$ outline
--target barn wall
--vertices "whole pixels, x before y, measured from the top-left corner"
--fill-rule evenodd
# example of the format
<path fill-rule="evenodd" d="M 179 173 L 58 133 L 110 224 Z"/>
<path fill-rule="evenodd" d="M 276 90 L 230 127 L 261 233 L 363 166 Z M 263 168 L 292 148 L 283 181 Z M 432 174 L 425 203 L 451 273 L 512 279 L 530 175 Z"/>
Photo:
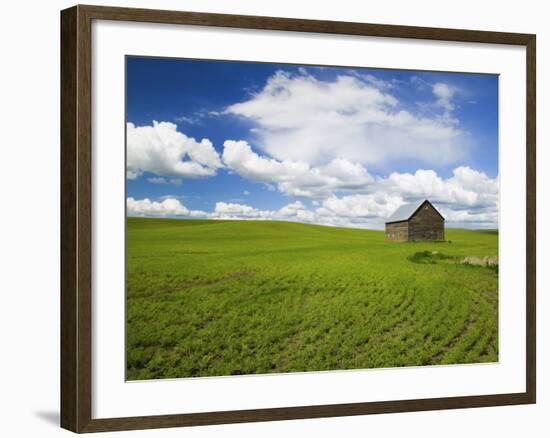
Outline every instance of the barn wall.
<path fill-rule="evenodd" d="M 408 241 L 409 226 L 407 221 L 398 222 L 394 223 L 386 224 L 385 231 L 385 235 L 387 240 L 401 241 Z"/>
<path fill-rule="evenodd" d="M 444 221 L 431 205 L 425 204 L 409 221 L 408 240 L 444 240 Z"/>

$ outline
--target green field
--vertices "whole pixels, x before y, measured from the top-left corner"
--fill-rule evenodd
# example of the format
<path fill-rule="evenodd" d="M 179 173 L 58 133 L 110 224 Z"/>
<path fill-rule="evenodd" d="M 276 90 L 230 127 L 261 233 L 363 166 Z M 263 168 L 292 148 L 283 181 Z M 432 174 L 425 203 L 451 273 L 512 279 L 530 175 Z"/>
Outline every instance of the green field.
<path fill-rule="evenodd" d="M 127 218 L 127 376 L 128 380 L 223 375 L 248 374 L 486 362 L 498 361 L 498 268 L 461 264 L 466 256 L 496 256 L 498 252 L 498 232 L 446 229 L 447 242 L 397 243 L 384 241 L 384 232 L 271 221 L 224 221 Z"/>

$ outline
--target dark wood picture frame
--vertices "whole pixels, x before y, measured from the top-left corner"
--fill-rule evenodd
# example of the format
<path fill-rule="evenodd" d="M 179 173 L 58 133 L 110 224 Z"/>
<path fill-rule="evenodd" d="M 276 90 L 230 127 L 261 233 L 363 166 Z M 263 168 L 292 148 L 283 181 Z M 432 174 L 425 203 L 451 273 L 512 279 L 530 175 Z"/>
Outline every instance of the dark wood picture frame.
<path fill-rule="evenodd" d="M 80 5 L 61 11 L 61 426 L 77 433 L 138 429 L 342 416 L 536 403 L 536 242 L 536 194 L 535 118 L 536 104 L 536 36 L 531 34 L 510 33 L 295 19 L 282 18 L 89 6 Z M 91 82 L 91 25 L 93 20 L 110 20 L 304 32 L 499 44 L 526 46 L 526 159 L 527 163 L 526 303 L 526 392 L 516 393 L 312 406 L 118 418 L 92 419 L 92 299 L 91 276 L 92 221 Z"/>

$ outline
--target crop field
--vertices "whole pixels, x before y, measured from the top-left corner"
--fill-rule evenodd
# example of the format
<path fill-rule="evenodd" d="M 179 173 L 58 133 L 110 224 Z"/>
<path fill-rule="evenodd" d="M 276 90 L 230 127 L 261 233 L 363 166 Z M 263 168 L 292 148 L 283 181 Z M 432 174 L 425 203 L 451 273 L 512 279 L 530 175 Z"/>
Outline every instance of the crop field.
<path fill-rule="evenodd" d="M 446 229 L 446 242 L 397 243 L 384 241 L 384 232 L 271 221 L 228 221 L 127 218 L 127 376 L 129 380 L 370 368 L 489 362 L 498 361 L 498 266 L 469 265 L 464 261 L 498 256 L 498 232 Z"/>

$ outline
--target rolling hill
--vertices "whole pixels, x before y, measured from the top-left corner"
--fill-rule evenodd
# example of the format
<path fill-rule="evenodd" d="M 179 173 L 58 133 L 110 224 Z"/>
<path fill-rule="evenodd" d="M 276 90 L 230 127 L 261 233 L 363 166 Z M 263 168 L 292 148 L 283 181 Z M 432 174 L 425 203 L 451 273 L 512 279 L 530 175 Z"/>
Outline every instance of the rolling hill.
<path fill-rule="evenodd" d="M 498 252 L 498 231 L 445 230 L 448 242 L 397 243 L 385 241 L 383 232 L 273 221 L 228 221 L 133 218 L 127 219 L 127 376 L 129 380 L 202 376 L 269 373 L 485 362 L 498 361 L 498 268 L 463 264 L 465 257 L 497 256 Z"/>

